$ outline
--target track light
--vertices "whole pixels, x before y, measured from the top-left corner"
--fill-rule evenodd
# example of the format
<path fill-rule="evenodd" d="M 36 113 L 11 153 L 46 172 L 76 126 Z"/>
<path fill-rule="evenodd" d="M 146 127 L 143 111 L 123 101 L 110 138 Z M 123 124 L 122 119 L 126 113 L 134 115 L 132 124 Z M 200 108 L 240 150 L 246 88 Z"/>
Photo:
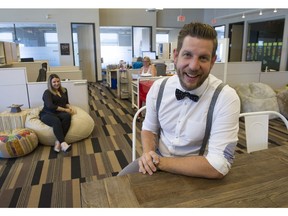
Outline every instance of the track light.
<path fill-rule="evenodd" d="M 276 13 L 277 13 L 277 9 L 275 8 L 273 12 Z"/>
<path fill-rule="evenodd" d="M 245 14 L 243 12 L 242 19 L 246 18 L 245 17 Z"/>
<path fill-rule="evenodd" d="M 260 10 L 259 14 L 261 17 L 262 13 L 262 10 Z"/>

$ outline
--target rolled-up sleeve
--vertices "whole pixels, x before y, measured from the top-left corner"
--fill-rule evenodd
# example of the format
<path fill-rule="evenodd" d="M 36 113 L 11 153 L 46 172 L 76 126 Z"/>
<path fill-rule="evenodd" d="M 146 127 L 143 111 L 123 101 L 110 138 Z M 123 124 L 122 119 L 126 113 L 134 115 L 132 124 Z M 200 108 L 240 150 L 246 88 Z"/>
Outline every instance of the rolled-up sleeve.
<path fill-rule="evenodd" d="M 240 105 L 240 101 L 236 93 L 230 90 L 231 91 L 224 91 L 224 93 L 219 95 L 218 102 L 217 100 L 218 105 L 215 106 L 212 127 L 209 141 L 208 142 L 208 149 L 206 157 L 208 161 L 216 170 L 224 175 L 228 173 L 232 165 L 234 158 L 235 149 L 238 141 L 239 121 Z M 226 106 L 220 106 L 224 104 Z"/>

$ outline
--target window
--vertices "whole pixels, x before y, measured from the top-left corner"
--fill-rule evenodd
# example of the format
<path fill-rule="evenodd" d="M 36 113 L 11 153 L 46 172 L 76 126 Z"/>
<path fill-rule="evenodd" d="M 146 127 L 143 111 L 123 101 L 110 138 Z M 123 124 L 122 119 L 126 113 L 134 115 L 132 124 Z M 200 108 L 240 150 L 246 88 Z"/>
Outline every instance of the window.
<path fill-rule="evenodd" d="M 169 43 L 169 33 L 165 33 L 167 32 L 163 33 L 157 33 L 156 36 L 156 54 L 158 57 L 160 53 L 163 53 L 163 43 Z"/>
<path fill-rule="evenodd" d="M 101 59 L 103 59 L 102 68 L 103 69 L 105 69 L 107 65 L 112 64 L 118 64 L 120 60 L 123 60 L 128 64 L 132 62 L 132 31 L 131 27 L 100 27 L 100 32 L 101 54 Z"/>
<path fill-rule="evenodd" d="M 56 28 L 56 24 L 36 24 L 24 23 L 6 24 L 8 23 L 2 24 L 0 22 L 0 40 L 4 41 L 13 42 L 19 43 L 20 51 L 20 58 L 32 58 L 35 60 L 48 60 L 50 66 L 60 66 L 59 59 L 59 55 L 58 40 Z"/>
<path fill-rule="evenodd" d="M 284 25 L 285 19 L 281 19 L 279 20 L 273 20 L 262 22 L 253 23 L 249 24 L 248 31 L 248 41 L 246 49 L 246 61 L 262 61 L 261 71 L 279 71 L 282 48 L 283 39 Z"/>
<path fill-rule="evenodd" d="M 217 33 L 217 36 L 218 40 L 221 39 L 225 38 L 225 25 L 221 25 L 223 26 L 218 26 L 214 27 Z"/>

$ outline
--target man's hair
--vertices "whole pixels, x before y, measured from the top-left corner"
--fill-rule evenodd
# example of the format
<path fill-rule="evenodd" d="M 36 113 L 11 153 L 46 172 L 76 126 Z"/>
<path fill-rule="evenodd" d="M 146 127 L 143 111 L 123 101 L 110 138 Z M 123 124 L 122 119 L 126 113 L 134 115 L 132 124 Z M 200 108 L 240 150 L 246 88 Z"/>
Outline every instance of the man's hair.
<path fill-rule="evenodd" d="M 48 82 L 47 83 L 49 91 L 53 94 L 56 95 L 56 93 L 53 87 L 52 86 L 52 79 L 57 78 L 60 80 L 60 77 L 56 74 L 51 74 L 48 79 Z M 66 89 L 62 87 L 61 82 L 60 84 L 60 88 L 58 89 L 64 93 L 66 92 Z"/>
<path fill-rule="evenodd" d="M 204 39 L 213 40 L 213 45 L 212 56 L 215 56 L 218 44 L 217 37 L 217 33 L 213 27 L 207 24 L 196 22 L 191 22 L 193 23 L 185 24 L 183 27 L 180 31 L 178 37 L 177 50 L 178 52 L 181 50 L 183 43 L 184 38 L 187 36 L 195 37 L 199 39 Z"/>

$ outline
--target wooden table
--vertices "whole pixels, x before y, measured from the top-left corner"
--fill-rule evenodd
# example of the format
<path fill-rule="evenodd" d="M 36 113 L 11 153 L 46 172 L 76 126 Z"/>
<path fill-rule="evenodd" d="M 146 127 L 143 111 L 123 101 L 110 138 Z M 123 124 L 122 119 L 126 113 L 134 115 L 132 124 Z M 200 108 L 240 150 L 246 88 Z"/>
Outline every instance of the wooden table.
<path fill-rule="evenodd" d="M 121 176 L 111 177 L 81 184 L 82 206 L 85 207 L 239 207 L 288 207 L 288 146 L 280 146 L 249 154 L 237 155 L 232 168 L 227 176 L 221 180 L 213 180 L 189 177 L 162 172 L 157 172 L 151 176 L 138 173 L 125 176 Z"/>

